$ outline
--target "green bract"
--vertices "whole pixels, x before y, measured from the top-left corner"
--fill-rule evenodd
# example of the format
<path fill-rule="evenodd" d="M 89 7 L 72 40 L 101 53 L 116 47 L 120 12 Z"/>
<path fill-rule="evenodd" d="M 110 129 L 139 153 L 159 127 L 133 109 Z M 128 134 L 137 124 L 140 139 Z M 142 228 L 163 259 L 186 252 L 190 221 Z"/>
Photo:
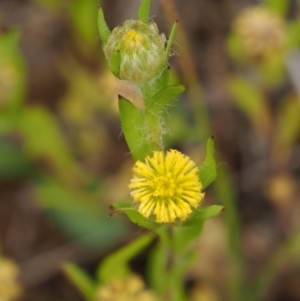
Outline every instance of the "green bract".
<path fill-rule="evenodd" d="M 120 67 L 118 77 L 123 80 L 138 83 L 144 82 L 149 80 L 161 72 L 165 63 L 166 49 L 165 47 L 166 39 L 165 35 L 159 33 L 157 26 L 154 22 L 146 23 L 139 20 L 127 20 L 122 27 L 117 27 L 113 30 L 104 47 L 104 52 L 107 60 L 111 66 L 111 64 L 115 53 L 120 53 Z"/>

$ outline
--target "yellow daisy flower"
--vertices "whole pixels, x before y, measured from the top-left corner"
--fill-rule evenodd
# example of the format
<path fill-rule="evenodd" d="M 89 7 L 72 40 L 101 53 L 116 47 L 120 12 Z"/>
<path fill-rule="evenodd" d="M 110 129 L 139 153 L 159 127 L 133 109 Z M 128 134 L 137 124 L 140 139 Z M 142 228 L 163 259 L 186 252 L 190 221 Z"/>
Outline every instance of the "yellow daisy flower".
<path fill-rule="evenodd" d="M 171 223 L 178 219 L 182 221 L 188 217 L 192 211 L 191 207 L 196 208 L 204 197 L 204 193 L 201 193 L 202 185 L 198 177 L 198 169 L 196 165 L 190 158 L 175 150 L 170 150 L 165 154 L 161 151 L 155 151 L 151 157 L 147 156 L 144 163 L 140 161 L 136 162 L 133 168 L 133 178 L 129 186 L 133 200 L 133 203 L 137 205 L 139 213 L 147 218 L 154 214 L 156 222 L 161 223 Z"/>
<path fill-rule="evenodd" d="M 99 287 L 96 296 L 96 301 L 155 301 L 156 299 L 154 295 L 151 291 L 145 289 L 144 281 L 138 276 L 133 274 L 123 279 L 115 279 Z"/>

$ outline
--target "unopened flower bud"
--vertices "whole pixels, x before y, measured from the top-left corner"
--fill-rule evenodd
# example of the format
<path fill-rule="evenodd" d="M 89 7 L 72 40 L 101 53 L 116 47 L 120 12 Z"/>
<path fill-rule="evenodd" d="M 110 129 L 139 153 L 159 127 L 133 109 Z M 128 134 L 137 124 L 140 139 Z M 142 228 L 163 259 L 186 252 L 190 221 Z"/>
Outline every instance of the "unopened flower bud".
<path fill-rule="evenodd" d="M 146 82 L 158 74 L 164 67 L 166 52 L 165 45 L 166 39 L 164 35 L 159 33 L 156 23 L 151 22 L 147 23 L 137 20 L 127 20 L 122 27 L 116 27 L 112 32 L 104 48 L 104 52 L 107 60 L 110 64 L 114 53 L 119 51 L 121 56 L 119 76 L 120 79 L 136 83 Z"/>

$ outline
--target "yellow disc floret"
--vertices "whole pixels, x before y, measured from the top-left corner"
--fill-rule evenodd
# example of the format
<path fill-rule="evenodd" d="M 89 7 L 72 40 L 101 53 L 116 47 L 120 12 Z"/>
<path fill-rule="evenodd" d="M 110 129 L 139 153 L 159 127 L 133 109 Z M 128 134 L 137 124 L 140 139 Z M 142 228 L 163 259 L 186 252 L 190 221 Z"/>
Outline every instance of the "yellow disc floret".
<path fill-rule="evenodd" d="M 204 193 L 201 193 L 202 185 L 198 177 L 198 169 L 194 162 L 178 151 L 174 150 L 170 150 L 165 154 L 161 151 L 155 151 L 152 157 L 146 156 L 145 163 L 137 161 L 133 169 L 134 176 L 129 186 L 134 203 L 138 206 L 138 212 L 147 218 L 154 214 L 156 222 L 161 223 L 172 223 L 178 219 L 182 221 L 188 217 L 192 211 L 192 208 L 196 208 L 204 197 Z"/>
<path fill-rule="evenodd" d="M 134 48 L 138 47 L 142 40 L 142 36 L 135 30 L 132 29 L 128 31 L 124 37 L 124 46 L 127 48 Z"/>

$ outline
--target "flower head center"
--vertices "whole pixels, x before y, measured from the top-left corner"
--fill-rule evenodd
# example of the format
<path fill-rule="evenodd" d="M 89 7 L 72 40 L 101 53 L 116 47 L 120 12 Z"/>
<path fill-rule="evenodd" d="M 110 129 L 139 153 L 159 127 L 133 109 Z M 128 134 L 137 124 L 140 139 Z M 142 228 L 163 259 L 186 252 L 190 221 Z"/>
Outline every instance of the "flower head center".
<path fill-rule="evenodd" d="M 154 191 L 153 195 L 159 197 L 171 197 L 171 198 L 175 196 L 175 182 L 173 178 L 169 175 L 165 176 L 159 176 L 152 181 L 154 182 L 153 185 Z"/>
<path fill-rule="evenodd" d="M 131 29 L 125 34 L 124 39 L 124 46 L 127 48 L 134 48 L 138 47 L 141 43 L 142 39 L 141 35 L 135 30 L 133 29 Z"/>

